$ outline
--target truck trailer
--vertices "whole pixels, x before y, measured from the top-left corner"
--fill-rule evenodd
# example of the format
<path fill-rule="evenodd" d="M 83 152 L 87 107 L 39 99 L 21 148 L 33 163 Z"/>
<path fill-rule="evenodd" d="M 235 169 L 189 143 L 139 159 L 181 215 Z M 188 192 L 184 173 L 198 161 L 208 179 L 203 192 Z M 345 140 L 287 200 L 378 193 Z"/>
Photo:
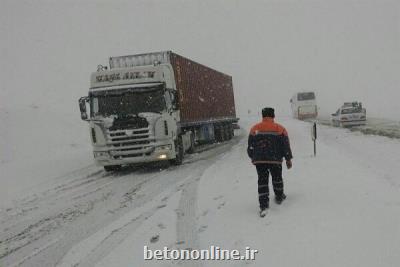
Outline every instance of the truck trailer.
<path fill-rule="evenodd" d="M 88 95 L 79 99 L 81 118 L 89 123 L 89 131 L 93 148 L 94 159 L 97 165 L 103 166 L 106 171 L 118 170 L 123 165 L 167 160 L 176 165 L 181 164 L 185 153 L 193 151 L 196 145 L 212 142 L 219 142 L 231 139 L 234 134 L 234 128 L 239 120 L 236 116 L 232 77 L 179 55 L 170 51 L 113 57 L 109 58 L 109 67 L 99 65 L 96 72 L 91 74 L 90 86 Z"/>

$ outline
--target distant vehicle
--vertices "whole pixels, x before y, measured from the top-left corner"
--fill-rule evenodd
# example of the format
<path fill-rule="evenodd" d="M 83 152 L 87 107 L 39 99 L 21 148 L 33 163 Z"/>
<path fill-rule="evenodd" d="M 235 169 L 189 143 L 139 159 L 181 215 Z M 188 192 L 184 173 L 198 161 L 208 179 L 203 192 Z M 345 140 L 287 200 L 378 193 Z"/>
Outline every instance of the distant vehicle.
<path fill-rule="evenodd" d="M 313 92 L 299 92 L 295 94 L 294 94 L 290 100 L 292 112 L 293 117 L 300 120 L 317 118 L 318 114 L 318 110 L 316 102 L 315 93 Z"/>
<path fill-rule="evenodd" d="M 81 98 L 79 102 L 82 119 L 89 122 L 89 130 L 93 147 L 94 158 L 97 165 L 103 166 L 106 171 L 120 170 L 121 165 L 167 160 L 177 165 L 181 164 L 186 151 L 191 152 L 195 145 L 208 142 L 230 140 L 233 136 L 238 118 L 236 117 L 232 77 L 186 58 L 170 51 L 144 54 L 112 57 L 109 60 L 110 69 L 99 64 L 97 72 L 92 73 L 88 96 Z"/>
<path fill-rule="evenodd" d="M 332 125 L 335 126 L 342 127 L 361 126 L 366 124 L 366 109 L 362 107 L 362 103 L 360 102 L 346 102 L 334 113 L 330 115 L 332 115 Z"/>

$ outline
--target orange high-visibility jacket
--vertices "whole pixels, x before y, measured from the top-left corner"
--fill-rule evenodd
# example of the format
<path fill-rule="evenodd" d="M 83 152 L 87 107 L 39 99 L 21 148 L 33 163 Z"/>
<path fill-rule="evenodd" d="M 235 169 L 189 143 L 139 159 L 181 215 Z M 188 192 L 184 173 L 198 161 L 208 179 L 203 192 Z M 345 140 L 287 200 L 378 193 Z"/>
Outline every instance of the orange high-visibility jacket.
<path fill-rule="evenodd" d="M 287 161 L 288 160 L 292 159 L 292 154 L 288 134 L 285 128 L 279 124 L 274 122 L 274 118 L 266 117 L 261 122 L 255 125 L 251 128 L 248 140 L 248 147 L 247 151 L 249 156 L 252 160 L 253 164 L 271 163 L 276 164 L 281 164 L 284 157 Z"/>

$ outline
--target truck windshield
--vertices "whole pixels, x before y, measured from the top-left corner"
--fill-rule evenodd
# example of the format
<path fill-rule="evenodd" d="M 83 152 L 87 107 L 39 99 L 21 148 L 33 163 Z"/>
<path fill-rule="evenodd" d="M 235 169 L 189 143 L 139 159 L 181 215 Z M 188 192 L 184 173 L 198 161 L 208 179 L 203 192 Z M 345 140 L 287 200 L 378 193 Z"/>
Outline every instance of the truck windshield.
<path fill-rule="evenodd" d="M 298 101 L 313 100 L 315 99 L 315 94 L 312 92 L 309 92 L 305 93 L 299 93 L 298 96 Z"/>
<path fill-rule="evenodd" d="M 91 106 L 92 116 L 98 116 L 123 115 L 136 114 L 146 112 L 154 112 L 158 113 L 164 110 L 166 106 L 164 96 L 164 91 L 162 87 L 139 89 L 138 88 L 132 89 L 125 89 L 122 91 L 106 91 L 92 94 L 91 99 Z"/>

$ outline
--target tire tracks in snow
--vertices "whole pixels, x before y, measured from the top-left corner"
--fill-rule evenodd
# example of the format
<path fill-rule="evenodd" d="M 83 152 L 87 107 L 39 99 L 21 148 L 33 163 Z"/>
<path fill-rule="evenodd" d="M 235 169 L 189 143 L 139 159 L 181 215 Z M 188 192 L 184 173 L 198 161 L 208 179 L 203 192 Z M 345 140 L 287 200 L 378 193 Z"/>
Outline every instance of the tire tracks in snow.
<path fill-rule="evenodd" d="M 124 224 L 104 231 L 109 233 L 104 235 L 101 230 L 94 235 L 102 235 L 95 244 L 85 245 L 83 243 L 91 244 L 91 240 L 86 240 L 76 246 L 59 262 L 57 266 L 94 266 L 105 257 L 131 234 L 158 211 L 166 206 L 166 201 L 173 195 L 180 191 L 182 196 L 178 209 L 176 210 L 179 223 L 178 228 L 183 230 L 178 231 L 179 235 L 178 240 L 185 240 L 180 244 L 193 244 L 193 247 L 197 247 L 196 226 L 196 211 L 195 204 L 196 198 L 197 184 L 205 170 L 215 161 L 215 157 L 219 156 L 232 148 L 232 146 L 238 142 L 239 137 L 229 142 L 219 145 L 216 149 L 208 150 L 205 154 L 189 155 L 181 167 L 172 167 L 167 170 L 170 175 L 174 176 L 175 183 L 169 186 L 163 186 L 163 190 L 157 197 L 157 203 L 131 219 Z M 150 184 L 141 182 L 135 190 L 129 190 L 123 198 L 131 200 L 131 193 L 142 193 L 141 190 L 151 195 L 152 191 Z M 199 163 L 193 174 L 193 168 L 192 163 Z M 180 217 L 180 211 L 184 211 L 185 215 Z M 179 171 L 179 178 L 175 173 Z M 161 178 L 166 180 L 166 177 Z"/>
<path fill-rule="evenodd" d="M 195 169 L 193 173 L 189 176 L 186 182 L 182 185 L 182 189 L 181 197 L 178 208 L 176 211 L 177 217 L 177 222 L 176 226 L 177 232 L 177 240 L 176 242 L 178 249 L 196 250 L 200 250 L 198 236 L 199 231 L 198 227 L 197 206 L 197 198 L 199 182 L 204 173 L 226 155 L 231 150 L 238 145 L 243 136 L 242 134 L 223 146 L 215 148 L 217 153 L 215 157 L 208 159 L 202 159 L 205 161 L 201 163 L 201 167 Z M 182 260 L 177 262 L 180 265 L 188 266 L 192 267 L 203 266 L 203 263 L 199 260 Z"/>
<path fill-rule="evenodd" d="M 172 189 L 176 192 L 183 189 L 187 192 L 192 189 L 186 187 L 198 179 L 207 167 L 213 163 L 218 155 L 227 151 L 238 141 L 239 137 L 219 145 L 214 148 L 201 153 L 189 155 L 182 166 L 165 169 L 160 171 L 156 167 L 132 171 L 131 167 L 116 173 L 106 173 L 93 166 L 72 172 L 64 177 L 60 176 L 50 184 L 45 184 L 43 192 L 35 194 L 16 202 L 14 207 L 0 212 L 2 216 L 0 224 L 1 229 L 0 238 L 0 259 L 5 265 L 26 266 L 53 266 L 58 262 L 77 244 L 118 219 L 130 210 L 138 209 L 158 196 Z M 156 212 L 162 206 L 158 205 L 147 210 L 135 220 L 113 232 L 82 259 L 82 265 L 98 262 L 102 258 L 110 252 L 115 245 L 123 241 L 128 233 L 132 232 Z M 195 214 L 195 209 L 182 218 L 192 218 Z M 186 229 L 181 236 L 186 240 L 189 235 Z M 190 210 L 193 204 L 188 204 L 186 209 Z M 182 203 L 192 203 L 183 199 Z"/>
<path fill-rule="evenodd" d="M 90 215 L 95 208 L 112 199 L 114 205 L 109 210 L 119 209 L 122 202 L 119 195 L 115 196 L 114 188 L 121 178 L 129 185 L 124 188 L 131 188 L 130 175 L 118 175 L 106 174 L 101 171 L 101 175 L 97 175 L 97 179 L 91 177 L 97 174 L 82 175 L 68 182 L 56 186 L 52 189 L 47 190 L 40 195 L 29 201 L 23 201 L 14 209 L 23 210 L 29 210 L 29 212 L 19 212 L 15 214 L 9 214 L 5 220 L 2 220 L 1 226 L 4 230 L 0 235 L 0 258 L 7 263 L 9 257 L 11 262 L 15 261 L 12 259 L 26 258 L 23 256 L 32 251 L 31 247 L 43 246 L 53 235 L 59 235 L 58 232 L 64 230 L 64 239 L 59 241 L 65 243 L 65 239 L 69 239 L 67 232 L 74 229 L 69 226 L 81 218 Z M 151 180 L 152 177 L 145 175 L 140 180 Z M 25 205 L 37 205 L 35 209 L 29 208 Z M 57 245 L 55 241 L 52 245 Z M 152 176 L 156 177 L 158 173 Z M 135 188 L 136 181 L 133 185 Z M 62 188 L 62 192 L 58 191 Z"/>

